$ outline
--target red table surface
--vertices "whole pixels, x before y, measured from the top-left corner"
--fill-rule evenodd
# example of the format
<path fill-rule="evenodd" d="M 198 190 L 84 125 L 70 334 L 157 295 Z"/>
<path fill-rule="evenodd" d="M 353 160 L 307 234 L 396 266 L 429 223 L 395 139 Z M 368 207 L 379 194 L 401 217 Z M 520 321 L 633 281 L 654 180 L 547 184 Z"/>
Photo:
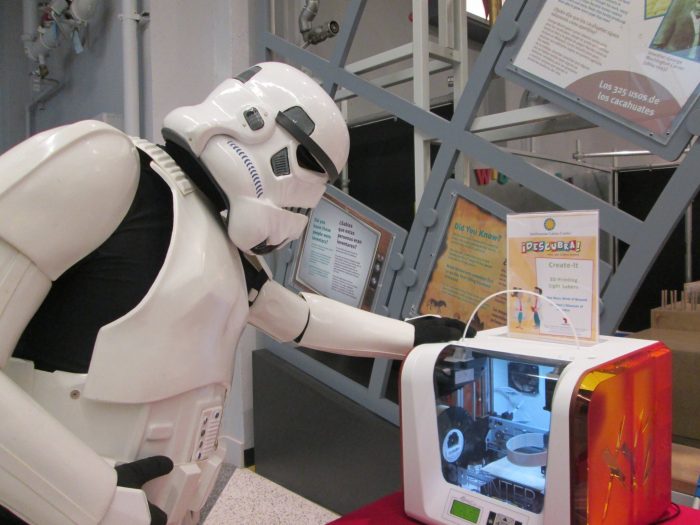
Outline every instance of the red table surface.
<path fill-rule="evenodd" d="M 406 516 L 403 509 L 403 492 L 397 492 L 370 504 L 336 520 L 332 521 L 329 525 L 392 525 L 415 524 L 419 522 Z M 680 506 L 680 514 L 673 519 L 664 522 L 664 524 L 675 525 L 700 525 L 700 511 Z M 669 509 L 669 512 L 675 512 L 675 509 Z"/>

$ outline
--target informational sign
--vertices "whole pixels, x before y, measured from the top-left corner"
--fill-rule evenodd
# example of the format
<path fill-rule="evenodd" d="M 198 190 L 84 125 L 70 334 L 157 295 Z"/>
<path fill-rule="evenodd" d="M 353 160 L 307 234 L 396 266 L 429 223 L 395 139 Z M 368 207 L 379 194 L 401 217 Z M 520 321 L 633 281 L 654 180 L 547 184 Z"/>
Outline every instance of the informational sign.
<path fill-rule="evenodd" d="M 508 296 L 508 328 L 510 334 L 522 337 L 546 337 L 560 339 L 573 339 L 572 328 L 581 341 L 597 342 L 598 336 L 598 291 L 599 223 L 598 210 L 590 211 L 522 214 L 507 216 L 508 251 L 507 288 L 512 291 Z M 546 301 L 534 294 L 542 295 L 555 303 L 563 313 Z"/>
<path fill-rule="evenodd" d="M 327 194 L 321 200 L 311 215 L 301 248 L 294 281 L 295 286 L 300 289 L 314 292 L 350 305 L 366 309 L 370 309 L 380 278 L 392 237 L 371 221 Z"/>
<path fill-rule="evenodd" d="M 513 61 L 515 68 L 566 92 L 577 100 L 586 102 L 604 115 L 616 118 L 646 135 L 666 140 L 678 124 L 678 117 L 686 105 L 694 101 L 700 78 L 700 0 L 542 0 L 542 6 Z"/>
<path fill-rule="evenodd" d="M 480 301 L 489 295 L 505 288 L 506 284 L 506 230 L 504 222 L 462 197 L 458 196 L 449 222 L 419 308 L 418 314 L 437 314 L 467 321 Z M 478 330 L 506 325 L 505 297 L 499 296 L 484 304 L 476 314 L 474 322 Z"/>

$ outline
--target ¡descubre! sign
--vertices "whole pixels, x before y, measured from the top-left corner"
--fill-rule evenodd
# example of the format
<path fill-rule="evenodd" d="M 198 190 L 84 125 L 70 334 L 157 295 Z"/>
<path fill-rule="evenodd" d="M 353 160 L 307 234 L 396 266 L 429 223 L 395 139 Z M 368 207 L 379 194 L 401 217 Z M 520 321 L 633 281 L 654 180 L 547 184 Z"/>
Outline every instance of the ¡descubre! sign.
<path fill-rule="evenodd" d="M 598 210 L 566 212 L 519 214 L 507 216 L 507 287 L 510 291 L 508 298 L 508 329 L 511 336 L 540 337 L 570 340 L 574 331 L 581 341 L 596 342 L 598 338 L 598 251 L 599 223 Z M 554 302 L 562 312 L 540 297 L 532 294 L 539 294 Z"/>

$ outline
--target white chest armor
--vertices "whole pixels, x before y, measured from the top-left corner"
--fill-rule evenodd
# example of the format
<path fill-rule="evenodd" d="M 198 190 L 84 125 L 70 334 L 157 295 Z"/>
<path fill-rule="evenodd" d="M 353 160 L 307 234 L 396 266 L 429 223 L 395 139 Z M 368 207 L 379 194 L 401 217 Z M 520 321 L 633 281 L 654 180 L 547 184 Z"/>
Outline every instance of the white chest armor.
<path fill-rule="evenodd" d="M 245 278 L 238 251 L 230 242 L 217 216 L 170 157 L 157 147 L 136 139 L 134 143 L 155 161 L 150 165 L 168 183 L 173 195 L 173 233 L 164 264 L 147 294 L 136 307 L 122 317 L 101 328 L 98 334 L 88 374 L 36 371 L 30 362 L 10 358 L 4 371 L 69 429 L 101 455 L 121 462 L 158 454 L 171 456 L 176 466 L 172 473 L 147 485 L 148 499 L 168 512 L 170 523 L 197 520 L 190 510 L 199 508 L 208 494 L 225 452 L 218 447 L 217 436 L 225 397 L 232 378 L 236 344 L 246 323 L 248 308 Z"/>

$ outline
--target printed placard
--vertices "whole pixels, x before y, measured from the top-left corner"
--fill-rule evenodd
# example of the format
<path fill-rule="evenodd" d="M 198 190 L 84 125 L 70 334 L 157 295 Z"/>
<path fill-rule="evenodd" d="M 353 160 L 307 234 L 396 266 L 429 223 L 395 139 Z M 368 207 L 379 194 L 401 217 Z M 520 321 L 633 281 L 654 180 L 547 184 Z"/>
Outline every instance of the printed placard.
<path fill-rule="evenodd" d="M 327 192 L 310 215 L 308 225 L 300 244 L 293 274 L 290 284 L 294 289 L 316 293 L 365 310 L 372 310 L 381 287 L 381 282 L 387 268 L 388 260 L 396 234 L 384 225 L 380 224 L 355 206 Z"/>
<path fill-rule="evenodd" d="M 508 289 L 513 291 L 508 296 L 508 330 L 511 335 L 522 337 L 542 337 L 563 340 L 571 340 L 575 332 L 580 341 L 597 342 L 599 333 L 598 324 L 598 291 L 599 219 L 597 210 L 587 211 L 539 213 L 507 215 L 507 273 Z M 555 303 L 565 314 L 538 296 L 517 291 L 524 290 L 542 295 Z"/>
<path fill-rule="evenodd" d="M 466 322 L 480 301 L 491 294 L 504 289 L 506 285 L 506 225 L 502 220 L 463 197 L 458 197 L 442 242 L 418 311 L 419 314 L 438 314 L 462 320 Z M 499 296 L 483 305 L 475 315 L 473 324 L 479 330 L 503 326 L 506 321 L 505 297 Z"/>

